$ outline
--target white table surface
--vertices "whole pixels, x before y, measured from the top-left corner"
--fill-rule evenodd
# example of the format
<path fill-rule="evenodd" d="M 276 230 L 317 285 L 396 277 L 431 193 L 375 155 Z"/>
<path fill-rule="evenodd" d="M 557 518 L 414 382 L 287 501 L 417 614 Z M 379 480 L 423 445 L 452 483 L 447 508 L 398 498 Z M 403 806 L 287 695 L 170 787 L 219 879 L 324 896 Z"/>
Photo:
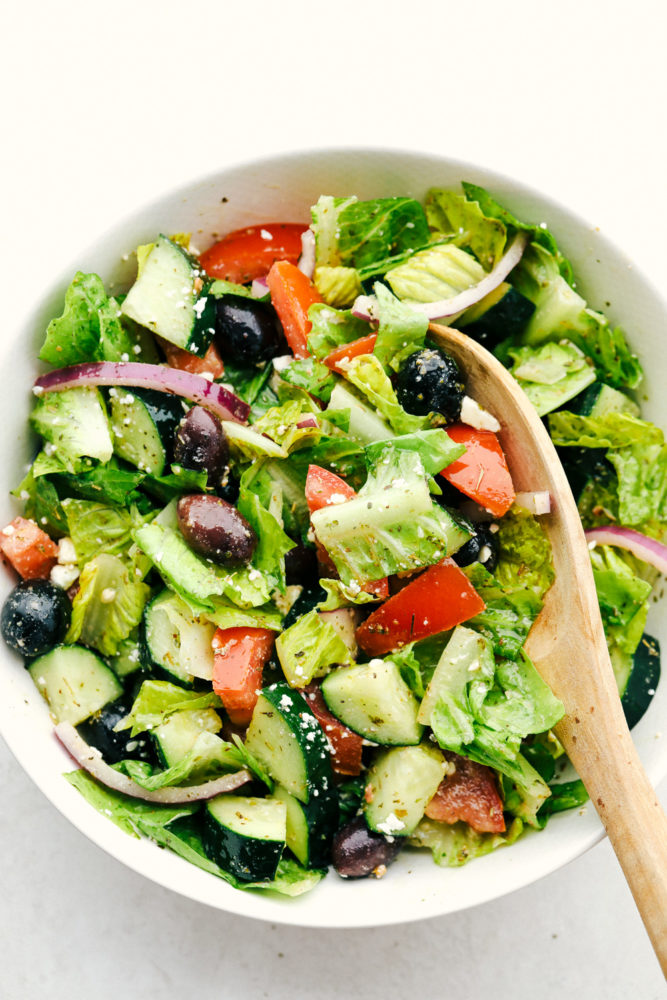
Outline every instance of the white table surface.
<path fill-rule="evenodd" d="M 117 1 L 13 4 L 5 13 L 1 69 L 4 112 L 3 275 L 3 336 L 11 336 L 13 310 L 40 287 L 40 276 L 140 204 L 201 173 L 264 153 L 337 145 L 399 146 L 436 152 L 483 163 L 547 191 L 600 226 L 660 285 L 666 270 L 665 121 L 667 74 L 663 5 L 657 2 L 459 3 L 414 1 L 261 2 L 242 4 Z M 228 916 L 174 896 L 121 866 L 80 835 L 38 792 L 0 741 L 0 996 L 3 1000 L 178 996 L 246 998 L 334 998 L 361 995 L 371 1000 L 410 995 L 469 999 L 505 994 L 516 1000 L 570 996 L 651 999 L 663 996 L 663 980 L 608 843 L 539 883 L 486 906 L 455 916 L 381 930 L 342 932 L 282 928 Z"/>

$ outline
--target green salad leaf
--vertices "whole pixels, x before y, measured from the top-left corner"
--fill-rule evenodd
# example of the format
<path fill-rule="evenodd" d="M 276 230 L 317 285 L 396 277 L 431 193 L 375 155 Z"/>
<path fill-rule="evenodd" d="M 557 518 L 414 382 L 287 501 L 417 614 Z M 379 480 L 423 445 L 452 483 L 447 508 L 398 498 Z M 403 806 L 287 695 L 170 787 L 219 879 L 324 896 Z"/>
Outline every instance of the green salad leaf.
<path fill-rule="evenodd" d="M 114 767 L 148 791 L 185 784 L 192 784 L 210 780 L 223 773 L 239 770 L 241 766 L 237 749 L 232 745 L 211 732 L 203 731 L 198 735 L 194 744 L 177 763 L 163 770 L 154 770 L 148 762 L 129 759 L 121 762 Z"/>
<path fill-rule="evenodd" d="M 451 825 L 424 818 L 407 841 L 411 846 L 430 849 L 436 864 L 446 867 L 459 867 L 476 858 L 484 856 L 499 847 L 508 846 L 515 842 L 524 830 L 522 819 L 515 818 L 505 833 L 479 833 L 466 823 L 458 822 Z"/>
<path fill-rule="evenodd" d="M 312 327 L 308 337 L 308 349 L 315 358 L 320 361 L 327 357 L 334 349 L 362 338 L 368 335 L 369 331 L 368 323 L 364 320 L 354 317 L 349 310 L 338 309 L 326 304 L 316 303 L 310 307 L 308 314 Z"/>
<path fill-rule="evenodd" d="M 406 197 L 396 197 L 359 201 L 355 198 L 339 199 L 323 195 L 312 209 L 313 224 L 316 240 L 316 265 L 336 266 L 341 265 L 357 268 L 375 264 L 379 260 L 427 244 L 430 234 L 423 207 L 417 200 Z"/>
<path fill-rule="evenodd" d="M 97 555 L 104 553 L 115 555 L 125 554 L 133 542 L 132 532 L 144 522 L 135 509 L 130 512 L 123 509 L 96 502 L 66 497 L 62 502 L 62 508 L 66 516 L 68 533 L 71 537 L 76 551 L 78 563 L 81 568 Z"/>
<path fill-rule="evenodd" d="M 387 441 L 380 441 L 365 446 L 364 451 L 368 465 L 372 468 L 381 461 L 383 454 L 392 454 L 398 451 L 405 451 L 418 455 L 425 471 L 430 475 L 436 475 L 461 456 L 465 451 L 465 446 L 454 442 L 443 428 L 435 428 L 397 436 Z"/>
<path fill-rule="evenodd" d="M 301 688 L 308 684 L 316 677 L 324 676 L 333 665 L 351 664 L 355 661 L 350 650 L 334 627 L 319 616 L 317 611 L 313 610 L 299 618 L 296 622 L 280 634 L 276 640 L 276 650 L 285 678 L 292 687 Z"/>
<path fill-rule="evenodd" d="M 521 508 L 514 506 L 498 522 L 499 560 L 494 574 L 497 580 L 502 586 L 511 590 L 530 588 L 542 598 L 553 582 L 554 576 L 550 544 L 537 518 Z"/>
<path fill-rule="evenodd" d="M 349 306 L 354 302 L 355 298 L 363 292 L 363 287 L 357 270 L 353 267 L 338 266 L 334 267 L 324 265 L 316 267 L 313 278 L 315 286 L 323 300 L 326 304 L 336 307 L 342 307 Z"/>
<path fill-rule="evenodd" d="M 385 277 L 395 295 L 404 302 L 417 303 L 429 303 L 451 298 L 463 291 L 479 283 L 485 276 L 484 268 L 473 256 L 452 243 L 440 243 L 417 252 L 404 262 L 388 271 Z"/>
<path fill-rule="evenodd" d="M 134 571 L 116 555 L 103 553 L 88 561 L 84 566 L 79 578 L 80 587 L 73 600 L 71 623 L 65 642 L 91 646 L 104 655 L 110 656 L 116 653 L 120 641 L 126 639 L 141 620 L 144 608 L 150 596 L 150 587 L 135 578 Z"/>
<path fill-rule="evenodd" d="M 399 403 L 389 377 L 385 372 L 380 360 L 375 354 L 358 356 L 345 366 L 345 378 L 357 388 L 378 414 L 388 422 L 395 434 L 407 434 L 426 429 L 434 424 L 430 416 L 422 417 L 408 414 Z"/>
<path fill-rule="evenodd" d="M 464 570 L 486 606 L 484 610 L 469 621 L 466 625 L 482 633 L 492 643 L 494 655 L 510 659 L 517 659 L 531 628 L 542 607 L 542 600 L 530 587 L 518 586 L 504 586 L 490 574 L 482 564 L 475 563 Z"/>
<path fill-rule="evenodd" d="M 404 360 L 416 351 L 423 347 L 428 330 L 428 319 L 419 312 L 404 304 L 383 284 L 378 282 L 374 286 L 378 324 L 377 339 L 373 350 L 374 354 L 385 367 L 397 372 Z"/>
<path fill-rule="evenodd" d="M 451 190 L 433 188 L 428 192 L 425 204 L 426 217 L 431 228 L 446 237 L 456 246 L 470 250 L 486 270 L 490 270 L 502 255 L 507 239 L 507 230 L 505 224 L 500 219 L 485 215 L 479 202 Z"/>
<path fill-rule="evenodd" d="M 557 343 L 548 342 L 536 348 L 528 347 L 510 349 L 508 353 L 513 360 L 513 364 L 510 370 L 541 416 L 563 405 L 581 392 L 596 380 L 595 370 L 581 350 L 574 344 L 565 339 Z"/>
<path fill-rule="evenodd" d="M 223 707 L 219 697 L 211 691 L 207 693 L 199 691 L 187 690 L 171 682 L 149 679 L 143 681 L 129 713 L 116 727 L 117 731 L 131 730 L 131 736 L 134 737 L 145 731 L 155 729 L 175 713 L 182 711 L 191 711 Z"/>

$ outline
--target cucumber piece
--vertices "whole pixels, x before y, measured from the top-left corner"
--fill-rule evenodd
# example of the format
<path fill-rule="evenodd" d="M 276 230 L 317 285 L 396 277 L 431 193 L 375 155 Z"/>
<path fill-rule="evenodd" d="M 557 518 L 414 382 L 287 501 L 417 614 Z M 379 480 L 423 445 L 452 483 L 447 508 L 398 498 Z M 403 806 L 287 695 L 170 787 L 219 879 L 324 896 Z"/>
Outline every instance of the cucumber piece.
<path fill-rule="evenodd" d="M 245 739 L 245 746 L 263 765 L 273 779 L 299 800 L 306 803 L 332 791 L 334 787 L 329 745 L 321 726 L 302 695 L 282 681 L 263 689 L 258 699 Z"/>
<path fill-rule="evenodd" d="M 463 314 L 456 323 L 457 327 L 465 328 L 467 334 L 489 347 L 494 346 L 502 340 L 520 335 L 535 311 L 535 305 L 511 285 L 505 282 Z"/>
<path fill-rule="evenodd" d="M 334 834 L 338 826 L 339 818 L 338 798 L 335 794 L 323 795 L 312 799 L 310 803 L 305 804 L 277 784 L 274 791 L 274 797 L 286 804 L 286 838 L 287 846 L 302 864 L 308 868 L 326 867 L 331 862 L 331 848 Z"/>
<path fill-rule="evenodd" d="M 183 710 L 173 714 L 151 732 L 157 748 L 158 754 L 164 766 L 168 768 L 180 762 L 192 749 L 198 738 L 204 731 L 213 734 L 218 733 L 223 726 L 220 717 L 214 709 L 201 709 L 199 710 Z"/>
<path fill-rule="evenodd" d="M 117 653 L 112 657 L 110 657 L 109 663 L 117 677 L 121 679 L 135 673 L 140 670 L 142 665 L 141 658 L 141 645 L 138 638 L 129 637 L 118 643 Z"/>
<path fill-rule="evenodd" d="M 626 394 L 606 384 L 599 382 L 594 382 L 579 398 L 578 405 L 570 406 L 572 410 L 583 416 L 598 417 L 604 416 L 609 413 L 626 413 L 633 416 L 639 416 L 640 411 L 638 405 Z"/>
<path fill-rule="evenodd" d="M 123 689 L 113 671 L 91 650 L 75 645 L 60 645 L 32 662 L 28 669 L 38 689 L 46 700 L 56 723 L 68 722 L 75 726 L 89 718 L 110 702 L 114 701 L 122 695 Z"/>
<path fill-rule="evenodd" d="M 153 246 L 139 274 L 122 305 L 122 312 L 131 319 L 179 347 L 201 356 L 205 354 L 215 331 L 215 299 L 209 292 L 211 282 L 199 266 L 198 262 L 181 247 L 161 234 Z"/>
<path fill-rule="evenodd" d="M 208 857 L 226 871 L 243 881 L 269 881 L 275 877 L 276 871 L 286 843 L 286 803 L 273 799 L 263 799 L 224 794 L 209 800 L 205 806 L 202 836 L 203 847 Z"/>
<path fill-rule="evenodd" d="M 367 664 L 339 668 L 331 672 L 322 683 L 321 690 L 329 710 L 349 728 L 365 738 L 382 745 L 417 745 L 422 738 L 423 728 L 418 721 L 419 702 L 401 676 L 398 667 L 390 660 L 376 659 Z"/>
<path fill-rule="evenodd" d="M 145 611 L 143 624 L 144 662 L 160 669 L 167 679 L 173 679 L 182 684 L 192 686 L 195 677 L 211 681 L 213 674 L 214 657 L 212 643 L 216 629 L 214 625 L 194 615 L 186 603 L 170 590 L 166 589 L 151 601 Z"/>
<path fill-rule="evenodd" d="M 456 626 L 437 664 L 419 708 L 418 719 L 424 725 L 430 725 L 431 715 L 442 694 L 452 691 L 462 690 L 467 681 L 493 679 L 495 666 L 491 645 L 485 637 L 463 626 Z"/>
<path fill-rule="evenodd" d="M 30 418 L 33 429 L 52 445 L 53 452 L 69 469 L 71 460 L 82 457 L 96 459 L 104 463 L 109 461 L 113 453 L 113 444 L 103 398 L 99 390 L 93 387 L 79 387 L 57 392 L 45 393 L 38 398 Z"/>
<path fill-rule="evenodd" d="M 173 450 L 173 443 L 177 427 L 184 415 L 184 409 L 180 400 L 169 394 L 151 390 L 138 389 L 126 390 L 111 389 L 109 393 L 111 405 L 111 421 L 114 440 L 114 451 L 118 456 L 151 475 L 161 476 Z"/>
<path fill-rule="evenodd" d="M 389 836 L 410 836 L 421 820 L 428 803 L 434 795 L 447 770 L 447 765 L 443 754 L 436 748 L 422 744 L 418 746 L 393 748 L 380 754 L 368 773 L 366 786 L 367 792 L 364 812 L 369 829 Z"/>
<path fill-rule="evenodd" d="M 642 638 L 632 658 L 632 668 L 622 696 L 622 705 L 629 728 L 633 728 L 640 720 L 648 709 L 659 683 L 661 670 L 660 645 L 657 639 L 645 633 Z"/>
<path fill-rule="evenodd" d="M 329 403 L 327 408 L 333 410 L 349 410 L 349 423 L 348 432 L 350 437 L 364 444 L 368 444 L 393 438 L 395 435 L 388 423 L 382 418 L 351 389 L 338 381 L 332 391 Z M 324 415 L 326 419 L 326 409 Z"/>

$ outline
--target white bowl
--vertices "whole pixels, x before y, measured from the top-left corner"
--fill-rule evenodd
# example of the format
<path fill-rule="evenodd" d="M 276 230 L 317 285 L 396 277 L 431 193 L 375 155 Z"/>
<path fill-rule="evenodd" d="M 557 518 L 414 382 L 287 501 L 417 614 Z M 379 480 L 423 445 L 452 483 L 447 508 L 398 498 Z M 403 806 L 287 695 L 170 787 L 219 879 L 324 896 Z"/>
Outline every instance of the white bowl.
<path fill-rule="evenodd" d="M 257 222 L 309 220 L 308 207 L 323 193 L 369 198 L 401 194 L 422 197 L 430 186 L 455 186 L 463 179 L 483 185 L 522 219 L 547 222 L 563 250 L 573 261 L 579 289 L 593 307 L 604 309 L 614 322 L 624 325 L 647 370 L 641 395 L 645 417 L 667 427 L 667 397 L 661 389 L 667 379 L 667 360 L 663 347 L 667 305 L 621 253 L 591 225 L 535 191 L 486 169 L 439 157 L 399 151 L 334 150 L 282 156 L 227 169 L 174 192 L 122 222 L 78 255 L 76 263 L 66 268 L 22 326 L 3 341 L 0 356 L 0 421 L 6 429 L 0 444 L 0 467 L 6 475 L 0 500 L 0 523 L 6 523 L 17 511 L 7 493 L 21 478 L 31 452 L 26 420 L 31 404 L 31 385 L 37 369 L 36 356 L 47 321 L 61 311 L 63 294 L 77 266 L 97 273 L 118 289 L 132 279 L 132 265 L 122 258 L 158 232 L 192 232 L 194 243 L 202 250 L 227 231 Z M 313 892 L 296 899 L 273 898 L 258 892 L 240 892 L 147 841 L 132 839 L 88 805 L 61 776 L 73 763 L 56 741 L 45 704 L 18 660 L 2 646 L 0 653 L 0 731 L 19 762 L 53 804 L 87 837 L 131 868 L 175 892 L 226 911 L 281 923 L 323 927 L 365 927 L 408 921 L 454 912 L 495 898 L 526 885 L 568 863 L 600 840 L 604 833 L 592 806 L 553 817 L 544 832 L 528 834 L 512 847 L 499 850 L 458 870 L 435 867 L 429 852 L 405 852 L 382 880 L 345 881 L 331 873 Z M 655 738 L 667 718 L 667 685 L 664 681 L 645 716 L 634 731 L 637 747 L 654 784 L 667 774 L 667 740 Z M 652 608 L 647 629 L 665 644 L 667 637 L 661 610 Z M 13 585 L 9 572 L 0 576 L 1 599 Z"/>

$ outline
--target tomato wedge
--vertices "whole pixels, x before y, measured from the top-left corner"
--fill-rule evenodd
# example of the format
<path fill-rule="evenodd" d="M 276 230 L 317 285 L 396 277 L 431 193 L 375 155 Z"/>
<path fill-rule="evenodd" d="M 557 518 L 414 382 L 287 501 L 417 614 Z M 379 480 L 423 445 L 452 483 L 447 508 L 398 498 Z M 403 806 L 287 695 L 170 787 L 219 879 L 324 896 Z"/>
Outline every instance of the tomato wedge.
<path fill-rule="evenodd" d="M 325 358 L 323 362 L 326 366 L 340 374 L 344 374 L 344 367 L 341 367 L 341 362 L 345 363 L 357 357 L 367 354 L 373 353 L 374 348 L 377 338 L 377 332 L 349 343 L 341 346 L 335 349 Z"/>
<path fill-rule="evenodd" d="M 305 494 L 309 509 L 311 514 L 328 505 L 341 503 L 356 497 L 356 491 L 337 475 L 316 465 L 309 465 L 306 481 Z M 368 581 L 363 584 L 363 591 L 385 599 L 390 593 L 387 577 L 372 581 Z M 338 574 L 336 569 L 326 550 L 318 543 L 318 558 L 326 574 L 333 578 L 337 578 Z"/>
<path fill-rule="evenodd" d="M 480 430 L 465 424 L 455 424 L 447 427 L 447 433 L 452 440 L 466 446 L 466 452 L 441 472 L 442 476 L 455 487 L 494 515 L 499 517 L 505 514 L 514 501 L 515 493 L 512 481 L 503 450 L 495 433 L 488 430 Z"/>
<path fill-rule="evenodd" d="M 282 260 L 296 264 L 301 254 L 301 236 L 308 226 L 298 223 L 268 223 L 261 225 L 251 226 L 231 232 L 201 255 L 200 262 L 207 274 L 214 278 L 244 284 L 267 274 L 275 261 Z"/>
<path fill-rule="evenodd" d="M 275 635 L 273 631 L 261 628 L 237 627 L 225 629 L 217 629 L 213 637 L 214 662 L 212 683 L 214 692 L 220 697 L 232 723 L 242 725 L 249 723 L 261 688 L 263 669 L 273 650 Z"/>
<path fill-rule="evenodd" d="M 166 358 L 167 366 L 177 369 L 206 376 L 213 380 L 217 379 L 224 374 L 224 364 L 215 344 L 211 343 L 204 356 L 200 357 L 180 348 L 158 337 Z"/>
<path fill-rule="evenodd" d="M 411 642 L 448 630 L 478 614 L 485 608 L 485 604 L 466 576 L 450 558 L 430 567 L 374 611 L 356 631 L 356 637 L 359 645 L 369 656 L 382 656 Z"/>
<path fill-rule="evenodd" d="M 315 684 L 311 684 L 304 688 L 301 692 L 306 699 L 311 710 L 320 724 L 329 742 L 332 760 L 332 767 L 337 773 L 354 777 L 360 773 L 362 762 L 363 738 L 349 729 L 328 710 L 319 686 Z"/>
<path fill-rule="evenodd" d="M 455 766 L 455 771 L 443 779 L 435 795 L 426 807 L 426 816 L 437 821 L 452 824 L 462 820 L 478 832 L 502 832 L 506 829 L 503 813 L 503 802 L 499 794 L 495 774 L 491 768 L 451 752 L 445 751 L 445 755 L 448 761 Z"/>
<path fill-rule="evenodd" d="M 305 358 L 309 356 L 307 338 L 312 325 L 308 317 L 308 311 L 311 305 L 323 301 L 312 282 L 292 263 L 283 259 L 273 264 L 267 276 L 267 280 L 272 301 L 284 330 L 289 347 L 296 358 Z"/>
<path fill-rule="evenodd" d="M 58 547 L 51 539 L 34 521 L 18 516 L 0 532 L 0 550 L 23 579 L 49 578 L 51 569 L 57 564 Z"/>

